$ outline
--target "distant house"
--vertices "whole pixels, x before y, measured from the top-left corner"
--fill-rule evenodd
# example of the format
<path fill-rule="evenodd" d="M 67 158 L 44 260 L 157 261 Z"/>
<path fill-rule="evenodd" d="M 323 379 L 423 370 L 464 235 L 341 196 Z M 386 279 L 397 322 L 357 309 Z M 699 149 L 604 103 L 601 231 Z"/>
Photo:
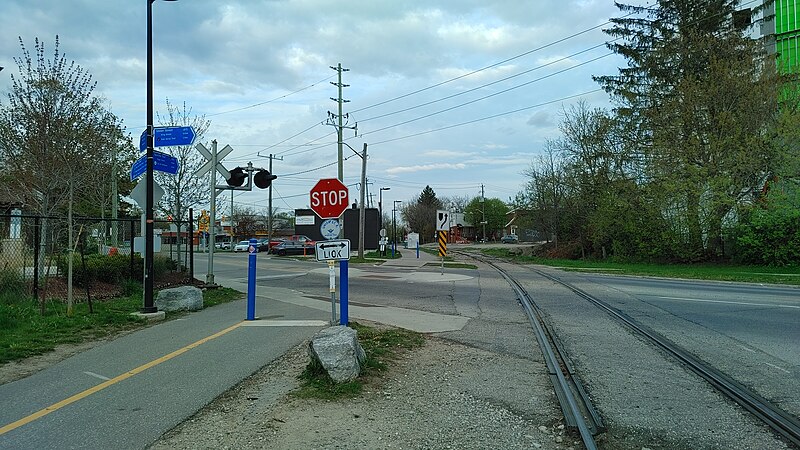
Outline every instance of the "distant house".
<path fill-rule="evenodd" d="M 533 228 L 534 211 L 523 209 L 514 209 L 506 213 L 506 217 L 507 221 L 503 230 L 504 234 L 513 234 L 518 236 L 520 240 L 527 241 L 538 241 L 542 240 L 541 233 Z"/>
<path fill-rule="evenodd" d="M 464 213 L 452 212 L 450 219 L 450 228 L 449 239 L 450 243 L 465 243 L 476 240 L 476 228 L 466 220 Z"/>

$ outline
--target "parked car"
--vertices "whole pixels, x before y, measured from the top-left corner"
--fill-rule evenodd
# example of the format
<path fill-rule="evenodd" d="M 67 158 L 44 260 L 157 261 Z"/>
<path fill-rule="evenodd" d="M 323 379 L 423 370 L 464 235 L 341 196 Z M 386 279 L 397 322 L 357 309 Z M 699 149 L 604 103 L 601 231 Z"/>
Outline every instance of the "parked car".
<path fill-rule="evenodd" d="M 247 252 L 249 248 L 250 244 L 249 240 L 243 240 L 245 241 L 240 241 L 234 248 L 234 252 L 238 252 L 242 251 Z"/>
<path fill-rule="evenodd" d="M 230 249 L 231 247 L 231 243 L 227 241 L 223 241 L 225 242 L 215 242 L 215 248 L 224 249 Z"/>
<path fill-rule="evenodd" d="M 275 238 L 275 237 L 271 239 L 260 239 L 259 241 L 258 248 L 259 252 L 265 252 L 269 253 L 276 246 L 286 240 L 283 238 Z"/>
<path fill-rule="evenodd" d="M 513 234 L 509 234 L 511 235 L 505 235 L 501 237 L 501 242 L 504 243 L 518 243 L 519 241 L 517 235 Z"/>
<path fill-rule="evenodd" d="M 293 235 L 288 238 L 288 240 L 301 242 L 304 243 L 309 244 L 313 246 L 315 243 L 315 241 L 311 239 L 304 235 Z"/>
<path fill-rule="evenodd" d="M 293 255 L 310 255 L 315 253 L 315 246 L 306 242 L 302 242 L 294 240 L 285 240 L 274 247 L 271 251 L 272 253 L 280 256 Z"/>

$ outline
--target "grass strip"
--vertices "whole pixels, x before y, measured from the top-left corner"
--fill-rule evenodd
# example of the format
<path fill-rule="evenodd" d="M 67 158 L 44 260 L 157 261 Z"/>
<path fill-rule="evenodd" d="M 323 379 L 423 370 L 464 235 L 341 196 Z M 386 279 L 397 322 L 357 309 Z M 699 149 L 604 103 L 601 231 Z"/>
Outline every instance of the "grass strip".
<path fill-rule="evenodd" d="M 515 254 L 508 249 L 498 248 L 481 249 L 483 253 L 492 256 L 508 259 L 518 263 L 543 265 L 571 271 L 674 278 L 773 284 L 800 285 L 800 266 L 778 267 L 704 263 L 687 264 L 647 263 L 637 263 L 606 261 L 553 259 Z"/>
<path fill-rule="evenodd" d="M 86 303 L 75 303 L 71 317 L 67 315 L 65 303 L 58 301 L 48 302 L 45 315 L 41 315 L 39 305 L 31 299 L 7 295 L 0 296 L 0 364 L 42 354 L 53 350 L 59 344 L 75 344 L 90 340 L 103 338 L 145 326 L 147 321 L 130 314 L 139 311 L 142 307 L 142 294 L 140 290 L 128 296 L 93 302 L 94 312 L 90 314 Z M 209 307 L 241 298 L 243 294 L 228 287 L 204 291 L 204 307 Z M 168 319 L 178 317 L 186 313 L 180 312 L 166 314 Z"/>
<path fill-rule="evenodd" d="M 349 326 L 357 331 L 359 341 L 366 354 L 366 360 L 358 377 L 350 382 L 340 383 L 335 383 L 318 363 L 312 360 L 299 377 L 301 381 L 301 386 L 291 394 L 299 398 L 314 398 L 328 400 L 334 400 L 352 398 L 360 395 L 365 384 L 379 378 L 399 356 L 402 352 L 423 346 L 426 342 L 423 334 L 399 328 L 383 329 L 365 326 L 352 321 Z"/>

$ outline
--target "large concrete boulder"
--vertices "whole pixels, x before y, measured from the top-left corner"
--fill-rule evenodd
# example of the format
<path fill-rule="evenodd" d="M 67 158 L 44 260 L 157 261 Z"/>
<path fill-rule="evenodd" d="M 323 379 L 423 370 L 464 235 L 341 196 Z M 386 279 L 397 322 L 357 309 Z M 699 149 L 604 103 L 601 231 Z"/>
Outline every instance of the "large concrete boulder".
<path fill-rule="evenodd" d="M 322 330 L 313 336 L 309 345 L 308 352 L 312 359 L 316 360 L 326 371 L 334 382 L 340 383 L 352 380 L 357 377 L 366 358 L 366 354 L 357 339 L 357 333 L 354 329 L 344 326 L 334 326 Z"/>
<path fill-rule="evenodd" d="M 171 311 L 186 310 L 193 311 L 203 309 L 203 297 L 201 289 L 191 286 L 182 286 L 176 288 L 164 289 L 160 291 L 154 303 L 158 310 L 165 311 Z"/>

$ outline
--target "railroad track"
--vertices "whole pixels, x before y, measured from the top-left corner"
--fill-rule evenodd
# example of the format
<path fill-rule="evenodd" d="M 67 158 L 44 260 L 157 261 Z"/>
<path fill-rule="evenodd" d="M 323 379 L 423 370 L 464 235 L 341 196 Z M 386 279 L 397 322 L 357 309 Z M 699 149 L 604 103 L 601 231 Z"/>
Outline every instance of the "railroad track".
<path fill-rule="evenodd" d="M 497 270 L 512 287 L 525 311 L 534 330 L 536 338 L 544 355 L 549 374 L 567 426 L 578 431 L 585 446 L 589 450 L 597 449 L 594 436 L 606 430 L 599 414 L 594 407 L 580 380 L 573 367 L 568 355 L 534 300 L 520 284 L 502 268 L 488 259 L 472 254 L 457 252 L 464 255 L 478 260 L 490 265 Z"/>
<path fill-rule="evenodd" d="M 682 347 L 599 299 L 553 275 L 532 267 L 526 267 L 531 271 L 565 287 L 574 293 L 607 313 L 672 356 L 705 380 L 720 392 L 760 419 L 771 428 L 796 446 L 800 447 L 800 421 L 791 415 L 694 355 Z M 511 284 L 524 305 L 527 303 L 522 297 L 530 298 L 522 287 L 490 258 L 464 252 L 457 252 L 465 256 L 476 259 L 492 266 Z M 531 306 L 525 306 L 526 310 L 530 309 L 537 310 L 534 302 L 530 301 Z M 550 339 L 557 341 L 557 337 L 551 332 Z M 574 374 L 570 374 L 570 378 L 578 379 Z M 562 402 L 562 412 L 565 407 Z M 561 403 L 561 396 L 557 395 Z M 587 448 L 591 448 L 587 443 Z"/>

